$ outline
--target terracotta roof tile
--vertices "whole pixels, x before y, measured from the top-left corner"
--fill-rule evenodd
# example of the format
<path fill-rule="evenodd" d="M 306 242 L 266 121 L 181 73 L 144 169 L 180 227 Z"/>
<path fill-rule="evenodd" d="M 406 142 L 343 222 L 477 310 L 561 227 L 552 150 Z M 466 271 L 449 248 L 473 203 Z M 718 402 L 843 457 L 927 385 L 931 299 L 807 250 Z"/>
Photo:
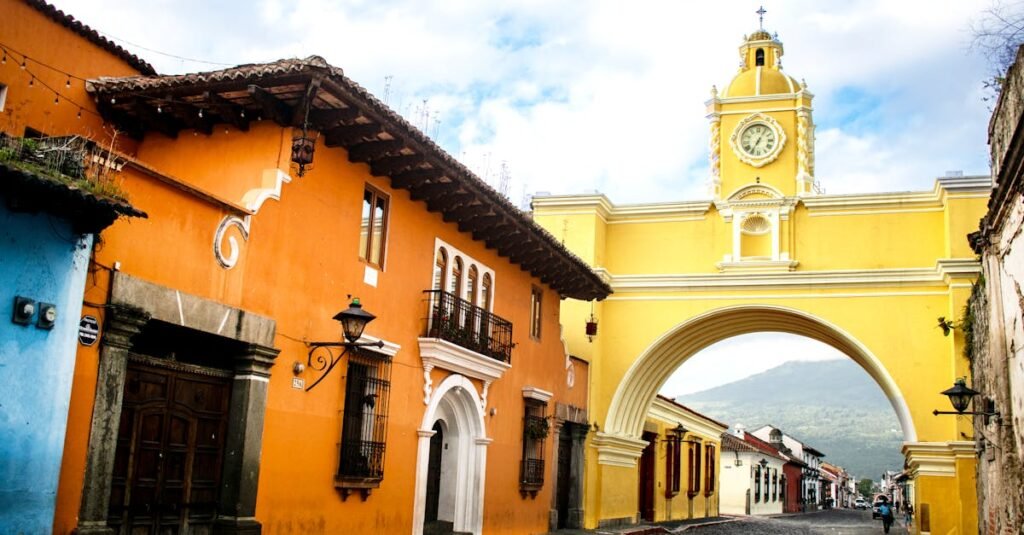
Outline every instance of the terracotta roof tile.
<path fill-rule="evenodd" d="M 47 16 L 52 20 L 73 31 L 100 47 L 123 60 L 128 64 L 143 74 L 156 74 L 155 69 L 147 62 L 101 35 L 97 31 L 77 20 L 72 16 L 65 13 L 54 6 L 42 0 L 23 0 L 27 5 Z"/>

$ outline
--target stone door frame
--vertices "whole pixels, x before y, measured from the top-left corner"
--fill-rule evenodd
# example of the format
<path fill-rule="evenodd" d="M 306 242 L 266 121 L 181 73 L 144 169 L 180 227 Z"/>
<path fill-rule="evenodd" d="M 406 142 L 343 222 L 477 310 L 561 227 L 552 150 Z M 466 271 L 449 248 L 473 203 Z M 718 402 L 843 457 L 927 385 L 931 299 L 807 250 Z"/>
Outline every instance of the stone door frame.
<path fill-rule="evenodd" d="M 263 427 L 270 370 L 280 350 L 273 347 L 276 324 L 274 320 L 132 277 L 116 271 L 112 278 L 112 289 L 101 343 L 95 399 L 86 460 L 85 477 L 76 533 L 84 535 L 113 533 L 106 520 L 109 505 L 113 468 L 128 360 L 135 336 L 151 321 L 155 320 L 237 341 L 240 351 L 234 355 L 233 380 L 217 519 L 214 529 L 215 533 L 261 534 L 261 525 L 255 518 L 255 510 Z"/>

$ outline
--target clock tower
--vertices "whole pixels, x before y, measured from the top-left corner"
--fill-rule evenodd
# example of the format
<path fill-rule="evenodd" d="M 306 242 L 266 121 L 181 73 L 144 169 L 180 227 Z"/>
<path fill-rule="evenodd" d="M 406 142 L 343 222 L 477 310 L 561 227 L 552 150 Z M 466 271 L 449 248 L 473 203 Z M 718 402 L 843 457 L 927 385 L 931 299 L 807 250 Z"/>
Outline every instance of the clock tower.
<path fill-rule="evenodd" d="M 711 97 L 706 103 L 710 128 L 710 165 L 709 192 L 719 212 L 733 227 L 731 253 L 725 255 L 718 267 L 723 270 L 793 270 L 798 263 L 790 257 L 788 244 L 793 238 L 789 219 L 798 199 L 816 194 L 814 175 L 814 126 L 812 118 L 812 95 L 805 84 L 784 73 L 782 69 L 783 44 L 762 28 L 745 38 L 739 49 L 740 59 L 738 72 L 720 93 L 714 86 Z"/>

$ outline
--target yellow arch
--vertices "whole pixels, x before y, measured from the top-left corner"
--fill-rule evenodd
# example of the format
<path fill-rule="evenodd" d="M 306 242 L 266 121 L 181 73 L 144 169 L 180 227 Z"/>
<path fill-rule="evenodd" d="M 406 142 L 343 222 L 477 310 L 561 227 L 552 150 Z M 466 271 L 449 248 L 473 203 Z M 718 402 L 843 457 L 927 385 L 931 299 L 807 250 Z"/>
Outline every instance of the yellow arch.
<path fill-rule="evenodd" d="M 907 403 L 891 375 L 879 359 L 865 346 L 839 327 L 804 311 L 788 307 L 764 305 L 738 305 L 711 310 L 680 323 L 653 342 L 632 364 L 620 382 L 611 401 L 603 428 L 606 434 L 639 439 L 645 418 L 657 393 L 674 371 L 694 354 L 714 343 L 734 336 L 758 332 L 781 332 L 805 336 L 827 344 L 844 353 L 861 366 L 880 386 L 892 405 L 902 428 L 905 442 L 917 442 L 917 433 Z"/>

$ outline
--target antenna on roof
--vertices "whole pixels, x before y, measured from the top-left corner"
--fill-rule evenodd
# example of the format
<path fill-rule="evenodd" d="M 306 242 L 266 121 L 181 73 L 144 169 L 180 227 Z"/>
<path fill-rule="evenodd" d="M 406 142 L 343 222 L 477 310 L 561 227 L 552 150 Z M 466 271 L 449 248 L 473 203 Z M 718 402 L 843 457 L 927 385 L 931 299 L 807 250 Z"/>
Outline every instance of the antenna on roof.
<path fill-rule="evenodd" d="M 389 105 L 389 101 L 391 94 L 391 90 L 393 75 L 388 74 L 384 78 L 383 101 L 385 105 Z"/>
<path fill-rule="evenodd" d="M 507 160 L 503 160 L 500 167 L 498 181 L 498 192 L 505 197 L 509 199 L 511 174 Z"/>

